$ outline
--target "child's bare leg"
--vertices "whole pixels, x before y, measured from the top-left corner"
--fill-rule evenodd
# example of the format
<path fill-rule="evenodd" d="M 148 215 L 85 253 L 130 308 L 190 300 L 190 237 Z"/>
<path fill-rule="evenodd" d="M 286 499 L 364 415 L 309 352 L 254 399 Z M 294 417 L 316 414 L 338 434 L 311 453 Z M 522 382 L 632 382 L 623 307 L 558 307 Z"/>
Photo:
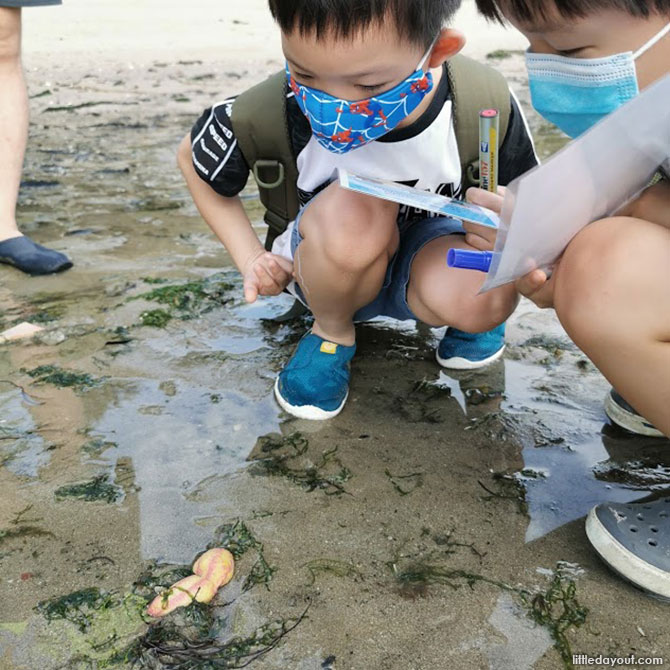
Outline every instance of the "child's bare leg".
<path fill-rule="evenodd" d="M 558 316 L 569 335 L 627 401 L 660 431 L 670 436 L 670 230 L 639 219 L 616 217 L 591 224 L 570 243 L 556 272 L 554 302 Z"/>
<path fill-rule="evenodd" d="M 303 240 L 297 248 L 294 260 L 294 274 L 315 317 L 313 332 L 326 340 L 349 346 L 355 342 L 355 333 L 352 318 L 355 312 L 372 301 L 381 289 L 388 263 L 398 246 L 397 205 L 342 189 L 337 183 L 333 183 L 308 206 L 300 220 L 300 230 Z"/>
<path fill-rule="evenodd" d="M 490 330 L 505 321 L 514 310 L 518 301 L 518 295 L 513 285 L 507 285 L 477 296 L 486 275 L 476 271 L 470 271 L 447 267 L 446 256 L 450 248 L 471 248 L 461 235 L 449 235 L 435 239 L 424 246 L 416 255 L 413 261 L 407 293 L 408 305 L 417 318 L 434 327 L 448 325 L 467 332 L 475 333 Z"/>

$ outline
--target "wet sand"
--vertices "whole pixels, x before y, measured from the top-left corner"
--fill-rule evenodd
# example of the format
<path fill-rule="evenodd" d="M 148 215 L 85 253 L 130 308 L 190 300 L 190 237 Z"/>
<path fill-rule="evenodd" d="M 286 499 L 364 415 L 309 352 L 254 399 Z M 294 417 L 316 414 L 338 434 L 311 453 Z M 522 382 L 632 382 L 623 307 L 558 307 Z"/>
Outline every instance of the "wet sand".
<path fill-rule="evenodd" d="M 0 668 L 10 670 L 75 668 L 164 668 L 177 658 L 193 667 L 239 667 L 248 660 L 258 669 L 418 670 L 441 669 L 550 670 L 568 667 L 570 653 L 659 656 L 670 662 L 667 605 L 640 593 L 608 572 L 593 553 L 583 532 L 583 516 L 599 500 L 633 500 L 669 483 L 668 442 L 628 438 L 606 425 L 601 402 L 609 386 L 569 341 L 553 315 L 524 302 L 510 322 L 506 359 L 485 372 L 456 375 L 441 373 L 432 357 L 440 331 L 383 321 L 361 326 L 349 404 L 337 419 L 317 425 L 283 416 L 272 398 L 273 379 L 308 324 L 273 322 L 290 303 L 282 298 L 245 306 L 231 262 L 194 210 L 175 167 L 175 147 L 202 108 L 222 95 L 236 92 L 281 66 L 261 0 L 232 11 L 219 2 L 195 3 L 181 32 L 183 7 L 150 3 L 120 14 L 117 2 L 79 3 L 25 13 L 32 124 L 19 216 L 24 231 L 72 256 L 76 267 L 57 278 L 28 278 L 10 269 L 0 269 L 0 330 L 27 319 L 46 327 L 34 341 L 0 345 Z M 167 570 L 189 565 L 209 544 L 229 544 L 239 552 L 236 575 L 196 620 L 177 615 L 177 632 L 144 623 L 139 614 Z M 472 7 L 466 6 L 472 53 L 502 69 L 527 105 L 520 39 L 471 23 Z M 204 640 L 210 632 L 215 639 L 181 657 L 161 655 L 169 640 Z M 530 113 L 540 153 L 547 155 L 563 142 Z M 251 183 L 243 196 L 261 235 L 261 214 Z M 75 593 L 82 603 L 50 603 L 44 602 Z M 223 659 L 237 636 L 239 653 Z M 205 665 L 216 647 L 220 665 Z"/>

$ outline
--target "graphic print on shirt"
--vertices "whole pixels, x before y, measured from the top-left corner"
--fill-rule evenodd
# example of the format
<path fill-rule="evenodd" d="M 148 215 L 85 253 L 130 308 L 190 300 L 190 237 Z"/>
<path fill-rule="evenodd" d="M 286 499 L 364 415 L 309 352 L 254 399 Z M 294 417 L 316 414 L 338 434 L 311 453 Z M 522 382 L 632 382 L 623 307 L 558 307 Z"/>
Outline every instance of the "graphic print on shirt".
<path fill-rule="evenodd" d="M 333 154 L 320 145 L 313 134 L 309 123 L 296 102 L 293 91 L 288 90 L 286 104 L 287 126 L 291 145 L 298 164 L 298 194 L 303 207 L 333 180 L 335 168 L 342 167 L 355 174 L 373 178 L 388 179 L 452 197 L 460 196 L 461 167 L 452 119 L 452 98 L 445 69 L 429 106 L 418 119 L 409 126 L 396 129 L 377 140 L 346 154 Z M 249 177 L 249 167 L 234 136 L 231 114 L 235 97 L 230 97 L 206 110 L 194 126 L 191 133 L 193 161 L 197 174 L 217 193 L 226 197 L 237 196 L 245 187 Z M 500 151 L 500 182 L 502 186 L 537 164 L 537 160 L 524 118 L 513 97 L 509 127 Z M 378 123 L 381 118 L 371 106 L 359 101 L 361 119 Z M 429 213 L 403 207 L 399 213 L 399 220 L 429 217 Z"/>

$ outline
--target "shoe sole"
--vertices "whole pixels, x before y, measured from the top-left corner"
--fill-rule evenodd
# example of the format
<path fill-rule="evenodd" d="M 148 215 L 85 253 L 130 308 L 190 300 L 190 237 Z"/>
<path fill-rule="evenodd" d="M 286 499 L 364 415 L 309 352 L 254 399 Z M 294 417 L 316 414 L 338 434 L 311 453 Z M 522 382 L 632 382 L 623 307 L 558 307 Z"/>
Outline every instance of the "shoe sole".
<path fill-rule="evenodd" d="M 588 514 L 585 526 L 587 536 L 591 544 L 600 557 L 612 570 L 631 583 L 655 596 L 670 600 L 670 574 L 640 559 L 618 542 L 607 530 L 598 518 L 594 507 Z"/>
<path fill-rule="evenodd" d="M 608 394 L 605 400 L 605 412 L 612 422 L 631 433 L 651 437 L 665 437 L 665 435 L 649 424 L 641 417 L 628 411 L 613 401 L 612 397 Z"/>
<path fill-rule="evenodd" d="M 504 346 L 491 356 L 479 361 L 474 361 L 461 357 L 454 357 L 447 359 L 440 358 L 439 351 L 436 350 L 436 359 L 439 365 L 447 369 L 458 370 L 472 370 L 484 367 L 499 359 L 503 354 L 505 350 L 505 346 Z"/>
<path fill-rule="evenodd" d="M 281 395 L 279 391 L 279 378 L 277 378 L 274 387 L 274 392 L 276 400 L 283 410 L 292 415 L 298 418 L 312 420 L 326 420 L 334 417 L 342 411 L 348 397 L 348 391 L 339 407 L 332 411 L 324 410 L 318 407 L 310 405 L 298 406 L 294 406 L 287 402 Z"/>

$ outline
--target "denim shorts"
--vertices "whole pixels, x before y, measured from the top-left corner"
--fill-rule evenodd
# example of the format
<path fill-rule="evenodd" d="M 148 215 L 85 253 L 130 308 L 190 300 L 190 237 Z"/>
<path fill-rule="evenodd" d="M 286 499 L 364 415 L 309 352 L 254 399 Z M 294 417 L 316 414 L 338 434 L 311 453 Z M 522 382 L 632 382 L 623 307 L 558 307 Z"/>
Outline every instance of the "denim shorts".
<path fill-rule="evenodd" d="M 399 247 L 388 263 L 382 288 L 377 296 L 372 302 L 358 310 L 352 319 L 357 322 L 367 321 L 379 316 L 389 317 L 400 320 L 418 320 L 411 310 L 407 302 L 407 292 L 412 264 L 415 256 L 427 243 L 440 237 L 456 234 L 465 234 L 461 220 L 444 217 L 430 217 L 432 218 L 414 219 L 399 224 Z M 300 219 L 306 208 L 302 208 L 296 219 L 291 232 L 290 247 L 292 259 L 302 239 L 299 229 Z M 304 305 L 309 306 L 297 281 L 294 286 L 294 294 Z M 446 256 L 444 260 L 446 266 Z"/>

